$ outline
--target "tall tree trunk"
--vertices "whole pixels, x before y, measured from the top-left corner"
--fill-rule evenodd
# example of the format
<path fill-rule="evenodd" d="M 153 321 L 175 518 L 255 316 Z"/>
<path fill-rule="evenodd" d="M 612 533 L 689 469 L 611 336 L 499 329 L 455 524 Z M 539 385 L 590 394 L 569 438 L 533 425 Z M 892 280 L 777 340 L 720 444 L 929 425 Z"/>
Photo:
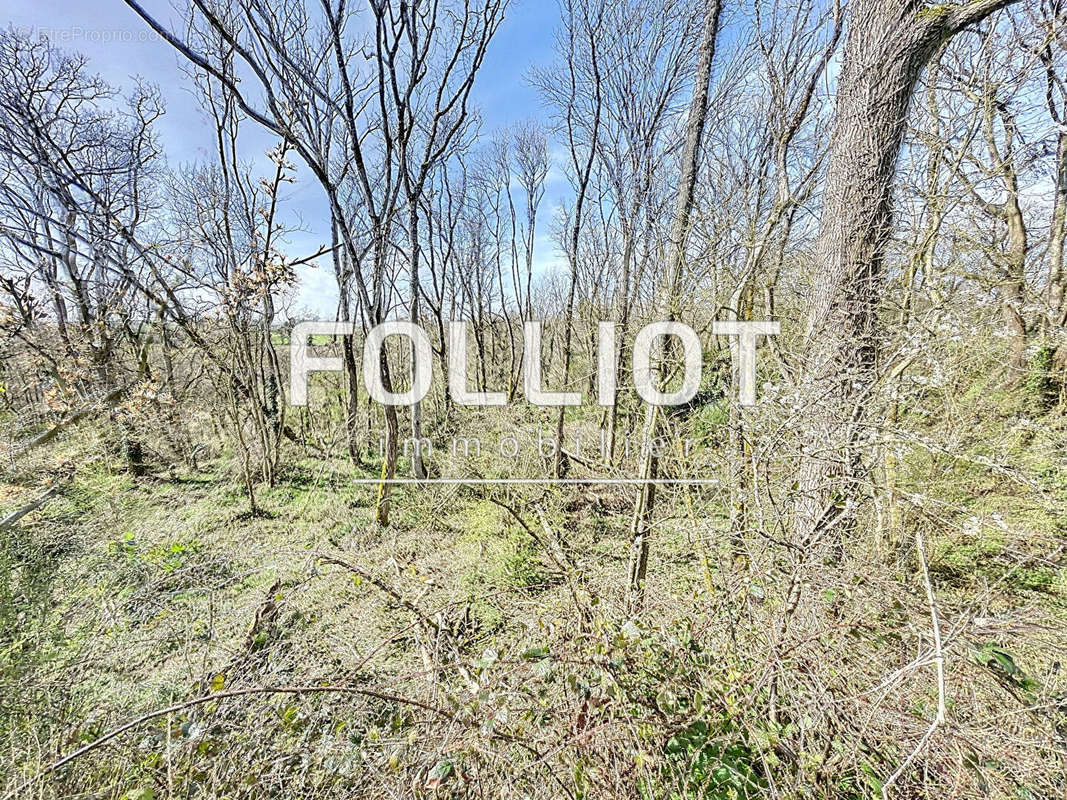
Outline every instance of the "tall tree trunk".
<path fill-rule="evenodd" d="M 1067 275 L 1064 268 L 1064 251 L 1067 238 L 1067 132 L 1061 130 L 1057 144 L 1055 202 L 1053 210 L 1050 243 L 1049 287 L 1048 294 L 1049 318 L 1050 335 L 1060 338 L 1055 357 L 1057 365 L 1061 370 L 1067 370 L 1067 341 L 1064 337 L 1064 329 L 1067 324 Z"/>
<path fill-rule="evenodd" d="M 357 426 L 359 402 L 358 390 L 359 372 L 355 349 L 355 337 L 350 336 L 342 338 L 344 371 L 345 369 L 346 412 L 345 425 L 347 450 L 353 466 L 359 466 L 361 462 L 358 425 Z M 340 246 L 336 221 L 331 222 L 331 250 L 335 275 L 339 296 L 339 315 L 341 323 L 352 321 L 349 297 L 348 271 L 355 267 L 348 265 L 348 257 Z"/>
<path fill-rule="evenodd" d="M 535 232 L 536 228 L 537 205 L 533 198 L 528 198 L 527 215 L 528 243 L 525 254 L 526 264 L 525 309 L 523 317 L 526 321 L 533 321 L 532 295 L 532 277 L 534 258 Z"/>
<path fill-rule="evenodd" d="M 418 268 L 419 254 L 417 198 L 408 197 L 409 210 L 410 284 L 410 321 L 415 325 L 419 325 L 419 272 Z M 423 462 L 420 442 L 422 437 L 422 415 L 421 402 L 417 401 L 410 406 L 411 428 L 414 445 L 412 457 L 412 469 L 415 477 L 421 479 L 426 478 L 426 471 Z M 414 340 L 410 344 L 410 374 L 413 386 L 417 369 Z"/>
<path fill-rule="evenodd" d="M 1027 338 L 1028 330 L 1023 312 L 1025 297 L 1025 262 L 1028 245 L 1028 236 L 1024 218 L 1015 193 L 1004 207 L 1003 215 L 1008 227 L 1008 250 L 1006 254 L 1005 275 L 1000 288 L 1002 315 L 1011 335 L 1011 370 L 1016 380 L 1025 374 Z"/>
<path fill-rule="evenodd" d="M 388 404 L 383 407 L 386 425 L 385 451 L 376 505 L 376 522 L 386 528 L 390 521 L 392 482 L 395 478 L 399 449 L 399 416 L 395 405 Z M 380 351 L 380 366 L 383 388 L 387 392 L 391 393 L 393 389 L 387 354 L 387 349 L 383 346 Z"/>
<path fill-rule="evenodd" d="M 685 241 L 689 230 L 702 141 L 707 114 L 709 86 L 717 39 L 721 6 L 720 0 L 708 0 L 698 55 L 698 64 L 688 119 L 685 147 L 682 159 L 679 187 L 671 229 L 666 280 L 661 289 L 658 318 L 671 321 L 677 319 L 681 288 Z M 642 605 L 647 566 L 652 513 L 654 509 L 659 460 L 650 447 L 644 447 L 640 477 L 645 481 L 638 491 L 632 520 L 628 575 L 628 605 L 632 612 Z M 659 407 L 650 405 L 646 407 L 645 428 L 645 442 L 652 442 L 656 436 L 661 420 Z M 659 358 L 661 379 L 665 378 L 667 370 L 666 354 L 660 346 Z"/>
<path fill-rule="evenodd" d="M 570 152 L 576 172 L 577 187 L 575 205 L 570 228 L 567 254 L 570 270 L 567 304 L 565 308 L 562 377 L 562 385 L 565 390 L 569 384 L 572 352 L 574 306 L 578 273 L 579 245 L 584 208 L 596 153 L 602 110 L 601 79 L 598 46 L 599 17 L 592 26 L 584 31 L 589 35 L 591 76 L 594 96 L 593 101 L 593 117 L 589 134 L 588 150 L 584 163 L 580 164 L 573 126 L 573 109 L 567 109 L 567 124 Z M 565 406 L 561 405 L 557 414 L 555 442 L 554 474 L 557 479 L 562 477 L 566 463 L 563 451 Z M 576 73 L 572 50 L 569 67 L 573 103 L 576 90 Z M 548 364 L 552 363 L 551 348 Z"/>
<path fill-rule="evenodd" d="M 800 390 L 810 408 L 799 433 L 801 447 L 793 532 L 803 548 L 812 546 L 847 506 L 846 500 L 856 468 L 857 421 L 874 378 L 876 350 L 875 315 L 883 278 L 883 259 L 891 232 L 893 180 L 905 130 L 910 102 L 920 74 L 939 46 L 960 30 L 1011 4 L 1014 0 L 982 0 L 931 7 L 918 0 L 852 0 L 842 69 L 838 84 L 835 122 L 830 146 L 820 230 L 816 244 L 817 273 L 807 325 L 808 346 Z"/>
<path fill-rule="evenodd" d="M 376 505 L 376 522 L 383 527 L 388 527 L 390 519 L 392 486 L 395 478 L 399 447 L 399 416 L 395 405 L 387 404 L 383 408 L 386 424 L 385 451 Z M 376 277 L 384 275 L 387 243 L 385 234 L 380 224 L 375 223 L 374 257 L 375 261 L 374 273 Z M 380 350 L 379 366 L 383 390 L 388 393 L 393 393 L 393 386 L 387 347 L 381 346 Z M 380 324 L 384 317 L 384 309 L 382 300 L 377 298 L 370 316 L 372 325 Z"/>
<path fill-rule="evenodd" d="M 615 307 L 616 320 L 618 327 L 614 356 L 616 376 L 623 374 L 624 347 L 629 325 L 629 293 L 631 266 L 634 249 L 634 236 L 632 228 L 629 224 L 623 224 L 622 229 L 623 240 L 621 258 L 621 267 Z M 606 461 L 609 465 L 614 463 L 616 447 L 618 419 L 618 408 L 621 392 L 616 381 L 612 405 L 608 408 Z"/>

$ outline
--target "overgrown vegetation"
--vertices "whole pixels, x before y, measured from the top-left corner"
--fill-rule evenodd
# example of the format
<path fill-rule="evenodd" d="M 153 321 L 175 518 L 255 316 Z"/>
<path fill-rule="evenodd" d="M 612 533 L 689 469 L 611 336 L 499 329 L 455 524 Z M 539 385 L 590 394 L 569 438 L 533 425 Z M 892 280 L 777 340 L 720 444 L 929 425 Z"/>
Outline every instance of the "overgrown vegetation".
<path fill-rule="evenodd" d="M 789 554 L 764 530 L 729 538 L 727 498 L 719 490 L 680 488 L 666 493 L 649 576 L 649 607 L 635 617 L 625 611 L 627 487 L 483 489 L 445 486 L 397 489 L 392 526 L 374 524 L 374 486 L 352 485 L 350 478 L 374 478 L 376 466 L 356 471 L 342 454 L 302 461 L 294 444 L 274 488 L 260 493 L 261 514 L 249 516 L 232 454 L 203 458 L 198 471 L 166 465 L 165 437 L 144 439 L 153 467 L 137 480 L 88 426 L 34 457 L 5 489 L 5 507 L 16 507 L 58 459 L 81 463 L 60 495 L 5 537 L 2 671 L 8 697 L 2 716 L 9 787 L 137 716 L 202 697 L 214 698 L 150 718 L 48 776 L 56 794 L 92 791 L 111 796 L 351 796 L 352 792 L 452 797 L 486 789 L 516 796 L 731 798 L 782 796 L 871 797 L 920 736 L 938 707 L 928 612 L 914 537 L 922 531 L 942 622 L 949 726 L 934 735 L 915 762 L 914 779 L 947 796 L 1055 797 L 1062 784 L 1062 752 L 1067 731 L 1062 634 L 1067 617 L 1066 419 L 1059 408 L 1033 419 L 1025 388 L 977 394 L 967 411 L 982 420 L 949 450 L 953 425 L 924 414 L 944 402 L 933 390 L 907 402 L 899 478 L 900 528 L 877 537 L 878 511 L 871 506 L 839 560 L 806 576 L 803 631 L 777 634 L 788 605 Z M 443 472 L 465 467 L 463 458 L 435 458 Z M 983 383 L 987 374 L 954 377 Z"/>
<path fill-rule="evenodd" d="M 215 149 L 196 165 L 169 165 L 157 129 L 163 96 L 144 83 L 124 97 L 93 75 L 86 60 L 13 30 L 0 33 L 0 456 L 0 798 L 638 798 L 650 800 L 1060 799 L 1067 791 L 1067 392 L 1063 251 L 1067 235 L 1064 10 L 1058 2 L 1034 4 L 779 0 L 752 3 L 562 2 L 553 61 L 529 73 L 548 113 L 497 133 L 474 125 L 474 84 L 509 8 L 502 2 L 323 4 L 243 0 L 226 5 L 196 2 L 170 44 L 185 61 Z M 685 403 L 651 412 L 628 379 L 635 332 L 661 318 L 685 321 L 703 346 L 701 385 Z M 352 336 L 313 335 L 311 353 L 340 356 L 340 368 L 312 378 L 305 406 L 288 402 L 294 289 L 313 263 L 337 278 L 329 316 L 352 326 Z M 375 363 L 361 363 L 369 330 L 401 313 L 430 332 L 434 383 L 425 398 L 398 409 L 368 399 L 367 375 L 401 392 L 414 372 L 409 347 L 391 339 Z M 782 333 L 759 340 L 756 404 L 743 404 L 737 338 L 714 334 L 714 323 L 781 319 Z M 289 183 L 327 198 L 329 246 L 293 253 Z M 540 408 L 522 399 L 524 372 L 537 359 L 548 390 L 584 392 L 586 405 Z M 597 406 L 599 320 L 618 323 L 607 361 L 627 377 Z M 447 375 L 457 352 L 468 361 L 467 390 L 504 392 L 504 406 L 467 407 Z M 678 352 L 657 343 L 650 366 L 662 388 L 675 385 Z M 262 162 L 245 156 L 249 128 L 277 139 Z M 523 326 L 542 322 L 542 353 L 525 352 Z M 535 252 L 556 247 L 560 268 L 535 265 Z M 465 322 L 466 343 L 449 338 L 449 321 Z M 555 220 L 540 207 L 553 180 Z"/>

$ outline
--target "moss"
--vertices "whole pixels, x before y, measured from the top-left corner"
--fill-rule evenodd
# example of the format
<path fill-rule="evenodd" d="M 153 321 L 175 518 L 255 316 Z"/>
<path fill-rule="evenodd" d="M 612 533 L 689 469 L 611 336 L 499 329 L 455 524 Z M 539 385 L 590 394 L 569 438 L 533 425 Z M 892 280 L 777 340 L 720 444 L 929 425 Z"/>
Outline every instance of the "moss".
<path fill-rule="evenodd" d="M 1029 362 L 1027 374 L 1024 384 L 1028 402 L 1032 412 L 1038 415 L 1043 415 L 1053 408 L 1058 398 L 1060 388 L 1055 379 L 1054 350 L 1050 347 L 1041 347 Z"/>
<path fill-rule="evenodd" d="M 1056 570 L 1043 567 L 1032 568 L 1019 570 L 1012 575 L 1011 584 L 1016 590 L 1035 591 L 1053 594 L 1061 593 L 1057 584 L 1058 574 Z"/>
<path fill-rule="evenodd" d="M 544 573 L 529 534 L 518 526 L 505 524 L 503 516 L 506 512 L 491 502 L 480 500 L 466 507 L 461 514 L 460 529 L 464 531 L 457 543 L 463 562 L 464 585 L 473 592 L 486 589 L 525 588 L 544 581 Z"/>
<path fill-rule="evenodd" d="M 940 3 L 935 5 L 924 7 L 917 12 L 917 18 L 921 20 L 937 20 L 947 18 L 958 6 L 953 3 Z"/>

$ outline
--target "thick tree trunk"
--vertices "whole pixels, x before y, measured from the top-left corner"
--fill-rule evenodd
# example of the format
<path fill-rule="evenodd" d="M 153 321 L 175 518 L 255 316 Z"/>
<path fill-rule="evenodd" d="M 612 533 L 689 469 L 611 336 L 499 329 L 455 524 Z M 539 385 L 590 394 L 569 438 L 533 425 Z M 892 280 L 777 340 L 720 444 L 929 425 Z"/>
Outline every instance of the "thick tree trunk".
<path fill-rule="evenodd" d="M 1006 259 L 1006 273 L 1000 290 L 1002 314 L 1011 336 L 1011 352 L 1010 365 L 1013 379 L 1021 379 L 1025 373 L 1027 338 L 1028 330 L 1023 312 L 1025 297 L 1025 262 L 1028 245 L 1028 234 L 1017 195 L 1013 195 L 1012 200 L 1005 206 L 1004 215 L 1008 228 L 1008 251 Z"/>
<path fill-rule="evenodd" d="M 800 390 L 809 407 L 800 432 L 801 449 L 793 530 L 802 547 L 813 546 L 846 507 L 857 465 L 857 423 L 875 375 L 876 339 L 875 316 L 883 278 L 883 261 L 892 226 L 891 204 L 893 181 L 915 83 L 938 47 L 959 30 L 1010 4 L 1013 0 L 974 0 L 968 3 L 930 7 L 917 0 L 852 0 L 841 75 L 838 84 L 835 124 L 829 153 L 820 230 L 816 245 L 817 274 L 807 323 L 808 349 Z"/>

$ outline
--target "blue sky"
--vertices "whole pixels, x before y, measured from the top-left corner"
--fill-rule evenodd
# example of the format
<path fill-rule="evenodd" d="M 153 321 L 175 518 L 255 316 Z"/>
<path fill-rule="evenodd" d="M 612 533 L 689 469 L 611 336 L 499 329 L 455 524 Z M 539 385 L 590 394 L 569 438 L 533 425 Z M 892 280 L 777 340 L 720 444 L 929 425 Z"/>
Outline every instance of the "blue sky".
<path fill-rule="evenodd" d="M 167 102 L 167 113 L 158 126 L 171 167 L 207 157 L 211 133 L 181 71 L 177 54 L 159 38 L 120 0 L 5 0 L 0 23 L 45 34 L 59 47 L 87 55 L 90 68 L 116 87 L 128 89 L 137 75 L 159 86 Z M 482 117 L 484 134 L 524 118 L 543 118 L 546 114 L 535 89 L 525 79 L 531 67 L 550 62 L 558 9 L 555 0 L 514 0 L 490 49 L 473 94 Z M 294 254 L 309 252 L 328 240 L 328 214 L 317 185 L 299 168 L 298 180 L 288 197 L 290 209 L 305 231 L 290 236 L 290 248 Z M 331 317 L 337 300 L 331 268 L 324 261 L 323 268 L 302 268 L 294 310 L 306 307 L 319 316 Z M 547 235 L 554 206 L 566 192 L 566 184 L 557 168 L 550 172 L 548 191 L 538 219 L 538 270 L 547 269 L 563 260 Z M 253 131 L 254 123 L 249 123 L 243 147 L 249 159 L 259 158 L 274 142 L 270 137 Z M 144 6 L 163 22 L 178 23 L 181 17 L 168 0 L 145 0 Z"/>

